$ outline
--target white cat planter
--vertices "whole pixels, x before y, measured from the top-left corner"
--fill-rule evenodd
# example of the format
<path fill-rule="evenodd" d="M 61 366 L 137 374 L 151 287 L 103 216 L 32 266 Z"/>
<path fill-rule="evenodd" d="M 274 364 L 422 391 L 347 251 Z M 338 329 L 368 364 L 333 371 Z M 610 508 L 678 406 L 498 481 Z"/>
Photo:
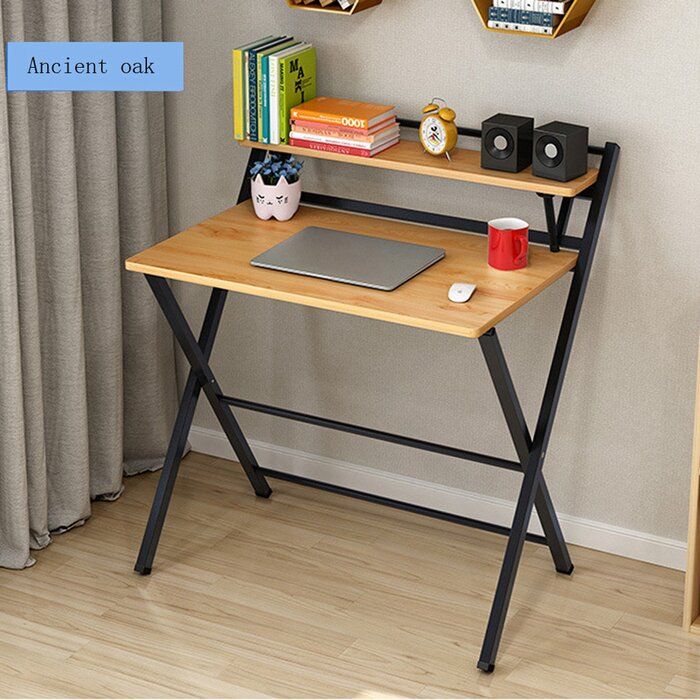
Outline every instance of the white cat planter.
<path fill-rule="evenodd" d="M 283 176 L 276 185 L 266 185 L 259 174 L 251 181 L 251 193 L 256 215 L 263 220 L 268 220 L 274 217 L 277 221 L 286 221 L 292 218 L 299 208 L 301 193 L 301 182 L 299 181 L 289 184 Z"/>

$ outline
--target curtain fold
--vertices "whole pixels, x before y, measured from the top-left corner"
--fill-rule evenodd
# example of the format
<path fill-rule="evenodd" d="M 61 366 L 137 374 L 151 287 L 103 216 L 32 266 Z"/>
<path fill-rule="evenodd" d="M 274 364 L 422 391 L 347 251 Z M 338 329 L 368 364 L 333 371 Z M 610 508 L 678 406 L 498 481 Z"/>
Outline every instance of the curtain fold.
<path fill-rule="evenodd" d="M 123 475 L 161 467 L 176 406 L 175 362 L 173 341 L 143 279 L 124 273 L 122 259 L 167 237 L 167 213 L 163 95 L 156 93 L 6 93 L 4 65 L 0 65 L 0 410 L 0 567 L 21 568 L 35 563 L 30 550 L 47 546 L 51 533 L 69 529 L 89 517 L 91 500 L 116 498 L 121 493 Z M 0 0 L 1 41 L 156 41 L 161 39 L 161 0 Z"/>

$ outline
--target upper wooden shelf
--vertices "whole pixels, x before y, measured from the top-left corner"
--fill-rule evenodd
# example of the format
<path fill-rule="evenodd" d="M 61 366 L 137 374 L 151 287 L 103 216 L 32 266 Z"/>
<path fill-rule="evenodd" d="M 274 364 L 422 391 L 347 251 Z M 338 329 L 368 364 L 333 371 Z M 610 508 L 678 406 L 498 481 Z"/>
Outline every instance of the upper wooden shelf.
<path fill-rule="evenodd" d="M 549 35 L 512 30 L 492 28 L 488 26 L 488 15 L 489 9 L 493 4 L 492 0 L 471 0 L 474 6 L 481 19 L 483 26 L 490 31 L 494 32 L 547 39 L 554 39 L 580 26 L 590 11 L 596 0 L 572 0 L 568 10 L 553 33 Z"/>
<path fill-rule="evenodd" d="M 550 252 L 546 247 L 531 245 L 528 268 L 506 272 L 490 268 L 487 263 L 488 238 L 484 236 L 304 206 L 288 222 L 262 221 L 255 216 L 251 201 L 246 201 L 126 260 L 126 268 L 131 271 L 262 297 L 464 337 L 477 338 L 543 291 L 575 266 L 578 255 L 572 251 Z M 387 292 L 252 266 L 249 261 L 308 226 L 317 226 L 399 241 L 444 248 L 445 258 L 393 291 Z M 454 280 L 467 280 L 478 285 L 475 294 L 467 304 L 453 304 L 446 296 Z"/>
<path fill-rule="evenodd" d="M 273 145 L 247 141 L 240 141 L 241 146 L 252 148 L 259 148 L 272 151 L 391 170 L 437 177 L 557 196 L 568 197 L 575 196 L 594 184 L 598 176 L 598 169 L 590 168 L 586 174 L 574 180 L 563 183 L 533 176 L 530 168 L 516 174 L 483 169 L 480 166 L 480 151 L 464 149 L 454 149 L 451 162 L 444 158 L 437 158 L 426 153 L 418 141 L 402 141 L 382 153 L 371 158 L 353 156 L 290 146 L 285 144 Z"/>
<path fill-rule="evenodd" d="M 287 5 L 294 9 L 332 13 L 338 15 L 352 15 L 381 4 L 382 0 L 354 0 L 348 9 L 344 9 L 334 0 L 287 0 Z"/>

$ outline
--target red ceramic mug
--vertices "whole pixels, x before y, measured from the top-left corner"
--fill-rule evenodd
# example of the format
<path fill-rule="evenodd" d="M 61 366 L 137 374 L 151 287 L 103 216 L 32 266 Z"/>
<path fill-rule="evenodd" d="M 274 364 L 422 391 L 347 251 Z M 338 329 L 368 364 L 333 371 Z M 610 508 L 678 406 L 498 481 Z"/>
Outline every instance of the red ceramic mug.
<path fill-rule="evenodd" d="M 501 270 L 513 270 L 526 268 L 528 259 L 528 244 L 529 224 L 521 219 L 513 218 L 502 218 L 493 220 L 488 223 L 489 242 L 488 259 L 489 266 Z"/>

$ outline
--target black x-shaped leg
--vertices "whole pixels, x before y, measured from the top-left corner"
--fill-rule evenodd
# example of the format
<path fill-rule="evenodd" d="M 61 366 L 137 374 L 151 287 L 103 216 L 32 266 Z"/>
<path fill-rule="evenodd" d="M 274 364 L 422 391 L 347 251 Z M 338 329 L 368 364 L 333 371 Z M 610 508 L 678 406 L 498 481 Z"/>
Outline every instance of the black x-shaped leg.
<path fill-rule="evenodd" d="M 162 278 L 146 275 L 147 280 L 156 298 L 191 366 L 163 467 L 136 564 L 135 570 L 144 575 L 150 574 L 155 554 L 200 392 L 203 389 L 257 496 L 268 498 L 272 492 L 229 406 L 222 403 L 220 399 L 222 392 L 208 364 L 223 311 L 227 294 L 225 290 L 213 289 L 198 342 L 195 338 L 166 280 Z"/>
<path fill-rule="evenodd" d="M 562 370 L 566 360 L 560 354 L 562 339 L 567 347 L 566 352 L 568 357 L 570 334 L 566 325 L 562 331 L 547 385 L 534 440 L 530 439 L 529 433 L 496 332 L 493 330 L 480 337 L 479 341 L 505 416 L 507 424 L 522 465 L 524 476 L 501 569 L 478 665 L 481 670 L 488 672 L 493 671 L 532 511 L 535 504 L 557 571 L 561 573 L 572 574 L 574 568 L 550 497 L 542 473 L 546 445 L 548 441 L 563 376 Z"/>
<path fill-rule="evenodd" d="M 532 448 L 532 442 L 523 412 L 495 328 L 478 338 L 480 345 L 502 408 L 506 422 L 523 470 L 525 473 Z M 541 478 L 538 483 L 535 500 L 535 505 L 557 572 L 570 575 L 574 569 L 545 480 Z"/>
<path fill-rule="evenodd" d="M 542 470 L 585 293 L 620 150 L 618 145 L 608 143 L 605 148 L 596 183 L 591 190 L 591 205 L 584 230 L 583 241 L 574 272 L 552 360 L 533 438 L 530 443 L 527 430 L 495 332 L 481 336 L 480 343 L 488 364 L 524 469 L 524 476 L 520 491 L 478 664 L 480 669 L 489 673 L 494 670 L 497 653 L 533 508 L 536 504 L 558 572 L 571 573 L 572 567 L 542 475 Z M 564 230 L 571 212 L 571 202 L 567 202 L 560 211 L 560 231 Z"/>

